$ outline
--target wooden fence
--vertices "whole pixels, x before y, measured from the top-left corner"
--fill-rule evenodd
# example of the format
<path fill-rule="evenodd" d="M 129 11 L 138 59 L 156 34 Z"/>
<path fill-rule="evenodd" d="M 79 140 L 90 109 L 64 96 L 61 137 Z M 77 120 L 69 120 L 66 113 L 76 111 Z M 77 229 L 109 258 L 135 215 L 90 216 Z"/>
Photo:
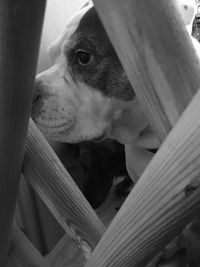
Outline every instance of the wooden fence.
<path fill-rule="evenodd" d="M 78 266 L 93 267 L 115 267 L 144 266 L 175 236 L 190 222 L 197 216 L 200 209 L 200 138 L 200 92 L 198 91 L 200 82 L 199 62 L 195 54 L 191 41 L 182 24 L 177 18 L 173 0 L 164 1 L 126 0 L 95 0 L 94 3 L 98 12 L 149 120 L 163 144 L 143 174 L 107 230 L 101 222 L 55 154 L 32 121 L 28 121 L 30 113 L 34 77 L 45 4 L 45 0 L 1 0 L 0 5 L 1 20 L 0 27 L 0 169 L 0 266 L 6 266 L 9 251 L 9 266 L 53 266 L 57 267 L 72 266 L 75 259 Z M 66 233 L 50 254 L 44 258 L 25 236 L 16 224 L 12 227 L 13 216 L 21 170 L 24 176 L 51 211 Z"/>

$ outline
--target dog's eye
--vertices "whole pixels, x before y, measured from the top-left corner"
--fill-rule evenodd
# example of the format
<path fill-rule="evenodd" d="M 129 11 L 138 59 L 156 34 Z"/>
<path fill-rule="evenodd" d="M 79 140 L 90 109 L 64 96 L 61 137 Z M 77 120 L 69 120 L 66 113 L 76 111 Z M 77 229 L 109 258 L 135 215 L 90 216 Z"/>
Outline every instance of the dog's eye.
<path fill-rule="evenodd" d="M 91 63 L 93 59 L 93 55 L 90 53 L 84 50 L 78 50 L 74 53 L 76 53 L 77 60 L 79 64 L 84 66 L 89 64 Z"/>

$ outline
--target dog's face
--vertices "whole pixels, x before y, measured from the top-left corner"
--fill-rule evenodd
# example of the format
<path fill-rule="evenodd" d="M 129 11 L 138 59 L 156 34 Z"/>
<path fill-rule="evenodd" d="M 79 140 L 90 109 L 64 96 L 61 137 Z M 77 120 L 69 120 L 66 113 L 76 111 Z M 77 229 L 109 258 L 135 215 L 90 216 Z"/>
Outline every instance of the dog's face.
<path fill-rule="evenodd" d="M 118 139 L 121 143 L 127 143 L 137 138 L 147 125 L 147 121 L 135 96 L 134 91 L 131 86 L 115 52 L 93 6 L 88 6 L 84 8 L 71 19 L 62 35 L 50 46 L 49 53 L 54 65 L 49 69 L 37 76 L 35 92 L 32 111 L 32 117 L 42 132 L 48 137 L 58 141 L 73 143 L 91 140 L 101 140 L 107 137 Z"/>

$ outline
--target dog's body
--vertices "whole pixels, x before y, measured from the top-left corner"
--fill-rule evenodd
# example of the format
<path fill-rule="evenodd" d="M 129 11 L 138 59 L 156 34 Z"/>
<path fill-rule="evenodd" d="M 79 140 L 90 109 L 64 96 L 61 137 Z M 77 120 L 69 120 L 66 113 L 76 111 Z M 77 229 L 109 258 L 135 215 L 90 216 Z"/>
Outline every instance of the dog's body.
<path fill-rule="evenodd" d="M 108 195 L 112 185 L 114 177 L 126 177 L 126 182 L 120 183 L 115 186 L 116 195 L 122 197 L 129 193 L 130 189 L 127 185 L 131 183 L 131 181 L 128 175 L 125 164 L 125 159 L 124 146 L 113 140 L 108 139 L 98 143 L 92 142 L 88 142 L 77 144 L 72 144 L 55 142 L 51 140 L 48 140 L 55 152 L 58 156 L 60 160 L 72 177 L 92 207 L 95 209 L 101 206 L 104 202 Z"/>
<path fill-rule="evenodd" d="M 140 176 L 144 169 L 154 155 L 147 149 L 153 149 L 158 148 L 160 144 L 156 136 L 151 129 L 121 64 L 99 19 L 93 6 L 90 5 L 85 7 L 72 18 L 68 24 L 65 30 L 55 42 L 50 46 L 49 53 L 54 65 L 44 72 L 38 75 L 36 82 L 36 87 L 32 112 L 32 116 L 41 131 L 48 137 L 57 141 L 71 143 L 76 143 L 84 141 L 99 141 L 109 138 L 115 139 L 124 144 L 126 148 L 126 162 L 129 173 L 133 180 Z M 199 49 L 198 45 L 194 48 Z"/>

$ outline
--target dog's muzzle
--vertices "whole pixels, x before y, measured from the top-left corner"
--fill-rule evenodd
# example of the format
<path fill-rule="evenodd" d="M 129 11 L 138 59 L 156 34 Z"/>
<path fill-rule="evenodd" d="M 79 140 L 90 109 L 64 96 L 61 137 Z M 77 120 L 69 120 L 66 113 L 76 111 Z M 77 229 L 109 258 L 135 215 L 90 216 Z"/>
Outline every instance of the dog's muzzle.
<path fill-rule="evenodd" d="M 35 82 L 35 85 L 32 106 L 32 110 L 31 114 L 33 119 L 40 129 L 41 128 L 48 128 L 52 130 L 60 132 L 69 130 L 73 127 L 75 119 L 73 115 L 72 109 L 68 106 L 67 110 L 65 109 L 60 109 L 59 106 L 58 99 L 55 94 L 55 92 L 51 91 L 51 90 L 46 82 L 38 78 L 37 78 Z"/>
<path fill-rule="evenodd" d="M 34 92 L 33 97 L 32 108 L 36 106 L 34 105 L 38 105 L 41 100 L 42 102 L 42 98 L 46 96 L 50 95 L 48 91 L 44 88 L 46 87 L 43 81 L 39 79 L 36 79 L 34 86 Z"/>

